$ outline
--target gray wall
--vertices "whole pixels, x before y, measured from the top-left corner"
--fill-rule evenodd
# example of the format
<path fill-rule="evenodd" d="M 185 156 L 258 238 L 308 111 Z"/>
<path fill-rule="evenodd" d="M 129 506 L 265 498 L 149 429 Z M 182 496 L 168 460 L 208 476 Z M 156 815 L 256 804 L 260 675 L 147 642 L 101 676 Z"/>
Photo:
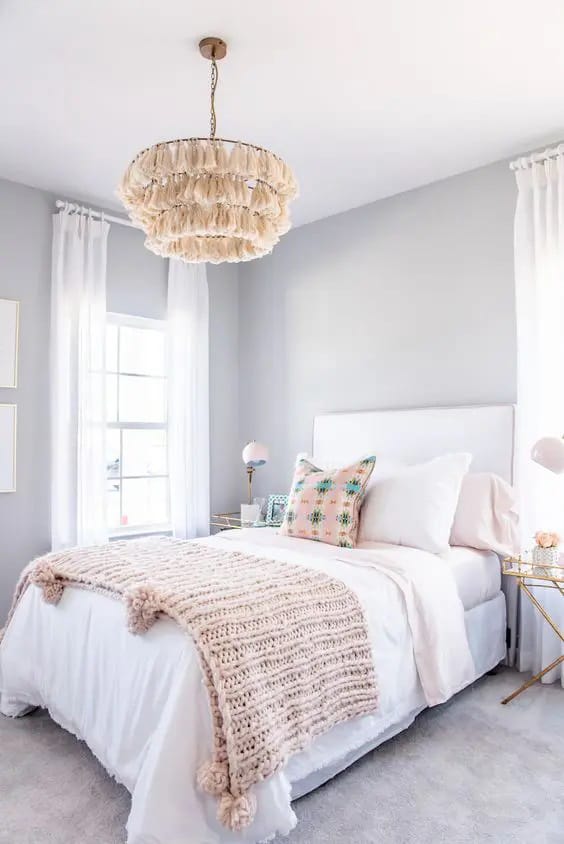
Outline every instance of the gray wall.
<path fill-rule="evenodd" d="M 247 264 L 210 267 L 210 411 L 213 511 L 232 509 L 245 497 L 245 476 L 239 453 L 244 442 L 255 437 L 271 446 L 271 462 L 256 474 L 255 493 L 284 492 L 288 486 L 296 452 L 310 449 L 313 417 L 318 412 L 376 408 L 514 401 L 516 389 L 512 247 L 512 226 L 515 196 L 513 177 L 503 162 L 294 230 L 284 237 L 271 257 Z M 52 195 L 0 180 L 0 296 L 21 300 L 19 389 L 0 391 L 0 400 L 18 403 L 18 492 L 0 495 L 0 619 L 4 616 L 18 572 L 29 559 L 49 548 L 48 341 Z M 131 229 L 113 226 L 108 245 L 108 309 L 158 318 L 166 313 L 166 264 L 143 249 L 143 235 Z"/>
<path fill-rule="evenodd" d="M 17 489 L 15 493 L 0 494 L 0 627 L 3 622 L 18 573 L 31 558 L 49 548 L 50 537 L 49 484 L 49 431 L 48 427 L 49 401 L 48 366 L 49 334 L 49 285 L 51 254 L 51 220 L 52 200 L 47 194 L 13 183 L 0 181 L 0 296 L 20 300 L 20 319 L 18 385 L 16 390 L 0 390 L 0 402 L 18 403 L 17 452 Z"/>
<path fill-rule="evenodd" d="M 113 224 L 110 228 L 108 239 L 107 262 L 107 309 L 111 312 L 158 319 L 166 319 L 167 287 L 167 262 L 145 249 L 143 233 L 134 228 Z"/>
<path fill-rule="evenodd" d="M 26 563 L 35 556 L 50 549 L 49 461 L 49 327 L 52 215 L 55 196 L 22 185 L 0 180 L 0 297 L 21 300 L 18 390 L 0 390 L 0 402 L 14 402 L 18 404 L 17 492 L 0 495 L 0 626 L 4 619 L 18 574 Z M 232 457 L 238 449 L 238 279 L 236 265 L 209 268 L 210 312 L 210 418 L 212 465 L 211 492 L 213 510 L 228 510 L 239 500 L 240 466 Z M 114 224 L 109 233 L 107 281 L 108 310 L 155 318 L 165 318 L 167 263 L 144 249 L 142 232 Z"/>
<path fill-rule="evenodd" d="M 505 161 L 293 230 L 283 238 L 270 257 L 241 266 L 240 279 L 240 440 L 255 438 L 270 445 L 271 462 L 256 473 L 256 493 L 285 492 L 289 485 L 296 453 L 311 448 L 313 415 L 321 412 L 488 402 L 514 402 L 516 395 L 516 365 L 512 235 L 515 198 L 514 178 Z"/>
<path fill-rule="evenodd" d="M 238 509 L 240 501 L 244 501 L 245 484 L 244 467 L 240 458 L 242 447 L 239 434 L 239 327 L 238 312 L 239 290 L 239 264 L 226 264 L 221 266 L 208 266 L 208 278 L 210 305 L 210 393 L 211 499 L 212 513 L 225 512 Z"/>

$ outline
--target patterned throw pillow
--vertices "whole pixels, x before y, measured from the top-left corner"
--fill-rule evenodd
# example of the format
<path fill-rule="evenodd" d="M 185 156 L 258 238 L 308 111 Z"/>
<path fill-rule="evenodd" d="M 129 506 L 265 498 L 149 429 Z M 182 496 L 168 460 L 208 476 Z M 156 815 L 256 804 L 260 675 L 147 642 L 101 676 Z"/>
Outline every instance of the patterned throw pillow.
<path fill-rule="evenodd" d="M 367 484 L 375 464 L 375 456 L 370 456 L 348 467 L 339 470 L 323 471 L 304 458 L 298 460 L 296 467 L 288 504 L 280 533 L 300 538 L 316 540 L 334 545 L 351 548 L 355 546 L 358 530 L 359 510 Z"/>

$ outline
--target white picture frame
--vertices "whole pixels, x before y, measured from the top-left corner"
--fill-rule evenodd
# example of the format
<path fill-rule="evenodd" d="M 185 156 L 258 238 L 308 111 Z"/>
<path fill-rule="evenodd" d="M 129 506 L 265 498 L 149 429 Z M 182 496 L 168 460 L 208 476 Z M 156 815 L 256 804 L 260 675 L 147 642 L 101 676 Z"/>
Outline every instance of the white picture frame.
<path fill-rule="evenodd" d="M 0 298 L 0 388 L 17 388 L 19 317 L 19 301 Z"/>
<path fill-rule="evenodd" d="M 288 505 L 289 497 L 288 495 L 276 494 L 278 495 L 270 495 L 268 499 L 266 519 L 266 525 L 271 526 L 280 526 L 284 520 L 285 511 Z"/>
<path fill-rule="evenodd" d="M 0 493 L 8 493 L 16 491 L 16 451 L 17 429 L 17 408 L 16 404 L 0 404 Z"/>

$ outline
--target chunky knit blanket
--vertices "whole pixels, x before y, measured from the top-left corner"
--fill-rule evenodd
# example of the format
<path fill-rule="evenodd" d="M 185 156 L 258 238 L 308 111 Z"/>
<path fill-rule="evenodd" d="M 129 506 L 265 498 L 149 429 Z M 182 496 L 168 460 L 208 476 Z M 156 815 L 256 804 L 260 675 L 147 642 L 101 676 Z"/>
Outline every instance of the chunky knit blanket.
<path fill-rule="evenodd" d="M 101 591 L 126 603 L 128 629 L 136 635 L 147 631 L 161 613 L 170 616 L 188 632 L 195 642 L 209 697 L 213 730 L 213 756 L 198 772 L 198 786 L 219 798 L 218 817 L 230 829 L 243 829 L 253 820 L 257 805 L 252 786 L 279 770 L 291 755 L 305 748 L 313 739 L 339 723 L 375 710 L 379 699 L 364 614 L 356 595 L 343 583 L 321 571 L 279 561 L 224 550 L 201 543 L 160 538 L 148 540 L 128 541 L 46 554 L 26 568 L 18 585 L 12 611 L 30 583 L 42 588 L 44 600 L 57 605 L 67 585 Z"/>

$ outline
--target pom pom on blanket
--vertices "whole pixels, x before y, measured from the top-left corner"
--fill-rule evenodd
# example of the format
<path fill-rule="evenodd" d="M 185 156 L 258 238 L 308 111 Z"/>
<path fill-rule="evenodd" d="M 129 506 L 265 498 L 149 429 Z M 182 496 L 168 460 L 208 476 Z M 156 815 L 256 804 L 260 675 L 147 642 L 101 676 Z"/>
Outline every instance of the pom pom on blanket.
<path fill-rule="evenodd" d="M 229 777 L 228 766 L 226 762 L 212 761 L 204 763 L 199 769 L 197 776 L 197 782 L 200 789 L 208 794 L 216 796 L 220 796 L 229 790 Z"/>
<path fill-rule="evenodd" d="M 42 589 L 43 598 L 46 603 L 53 604 L 58 604 L 62 596 L 64 589 L 64 584 L 62 580 L 58 579 L 54 571 L 47 561 L 39 561 L 31 573 L 30 581 Z"/>
<path fill-rule="evenodd" d="M 146 584 L 141 586 L 134 587 L 125 594 L 125 600 L 128 618 L 128 628 L 131 633 L 136 634 L 140 634 L 149 630 L 155 622 L 159 614 L 162 610 L 162 601 L 156 590 L 151 586 Z"/>
<path fill-rule="evenodd" d="M 234 831 L 240 831 L 249 826 L 255 817 L 256 809 L 256 797 L 250 792 L 236 796 L 228 792 L 222 795 L 218 809 L 218 819 L 225 827 Z"/>

